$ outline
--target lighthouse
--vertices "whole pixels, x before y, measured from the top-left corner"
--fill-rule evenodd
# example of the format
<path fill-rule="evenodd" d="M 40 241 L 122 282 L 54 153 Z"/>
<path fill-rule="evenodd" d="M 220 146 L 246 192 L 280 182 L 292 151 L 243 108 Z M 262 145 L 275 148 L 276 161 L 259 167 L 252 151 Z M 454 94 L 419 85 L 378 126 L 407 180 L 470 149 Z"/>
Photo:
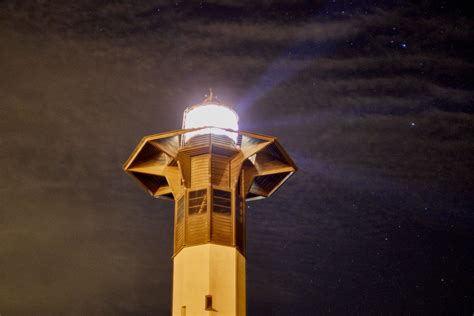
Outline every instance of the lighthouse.
<path fill-rule="evenodd" d="M 153 197 L 174 201 L 174 234 L 172 310 L 172 316 L 199 315 L 246 315 L 246 206 L 249 201 L 269 197 L 296 171 L 297 167 L 275 137 L 252 133 L 239 130 L 237 113 L 230 107 L 218 101 L 211 92 L 202 103 L 188 107 L 184 112 L 182 129 L 143 137 L 122 168 L 130 175 Z"/>

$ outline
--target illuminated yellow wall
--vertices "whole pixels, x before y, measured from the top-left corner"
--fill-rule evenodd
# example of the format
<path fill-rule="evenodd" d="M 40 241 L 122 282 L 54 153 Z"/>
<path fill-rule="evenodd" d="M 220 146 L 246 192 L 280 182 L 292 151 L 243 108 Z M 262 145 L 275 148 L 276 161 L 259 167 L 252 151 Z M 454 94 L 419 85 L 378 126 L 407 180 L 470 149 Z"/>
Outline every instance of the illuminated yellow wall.
<path fill-rule="evenodd" d="M 236 315 L 241 316 L 246 314 L 245 279 L 245 258 L 233 247 L 211 244 L 201 245 L 183 248 L 174 258 L 173 283 L 173 316 L 182 316 L 182 307 L 186 306 L 186 316 L 213 315 L 232 316 Z M 214 311 L 205 311 L 205 299 L 206 295 L 212 295 L 212 306 Z"/>

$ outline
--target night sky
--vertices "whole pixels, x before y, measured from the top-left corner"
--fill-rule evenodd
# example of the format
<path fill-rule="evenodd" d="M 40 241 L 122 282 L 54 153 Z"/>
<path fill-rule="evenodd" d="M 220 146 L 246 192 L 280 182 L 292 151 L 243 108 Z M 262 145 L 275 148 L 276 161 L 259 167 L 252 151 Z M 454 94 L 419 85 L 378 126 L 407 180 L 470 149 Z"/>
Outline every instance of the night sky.
<path fill-rule="evenodd" d="M 120 168 L 142 136 L 181 128 L 183 109 L 201 101 L 211 86 L 221 101 L 233 106 L 240 116 L 240 129 L 278 137 L 300 169 L 272 198 L 249 203 L 248 218 L 247 315 L 472 315 L 474 311 L 474 82 L 473 15 L 466 4 L 449 1 L 326 1 L 194 1 L 0 1 L 0 315 L 169 315 L 171 304 L 173 203 L 151 198 Z"/>

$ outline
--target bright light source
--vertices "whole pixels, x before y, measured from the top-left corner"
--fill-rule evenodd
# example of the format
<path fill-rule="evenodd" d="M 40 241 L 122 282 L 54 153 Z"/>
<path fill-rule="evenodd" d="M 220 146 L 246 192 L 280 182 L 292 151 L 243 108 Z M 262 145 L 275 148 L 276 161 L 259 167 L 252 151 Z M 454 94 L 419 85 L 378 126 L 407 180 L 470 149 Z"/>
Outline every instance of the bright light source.
<path fill-rule="evenodd" d="M 235 142 L 237 138 L 237 134 L 230 131 L 222 130 L 227 129 L 238 131 L 238 116 L 236 112 L 230 108 L 226 106 L 215 104 L 204 104 L 189 108 L 185 111 L 184 116 L 183 128 L 186 129 L 206 127 L 210 127 L 212 128 L 194 131 L 186 134 L 186 141 L 195 136 L 210 133 L 218 135 L 224 135 L 229 137 Z"/>
<path fill-rule="evenodd" d="M 187 129 L 191 128 L 208 127 L 216 127 L 235 130 L 238 131 L 238 118 L 237 114 L 233 110 L 228 107 L 220 105 L 212 104 L 207 104 L 205 105 L 195 106 L 188 111 L 185 115 L 184 128 Z"/>

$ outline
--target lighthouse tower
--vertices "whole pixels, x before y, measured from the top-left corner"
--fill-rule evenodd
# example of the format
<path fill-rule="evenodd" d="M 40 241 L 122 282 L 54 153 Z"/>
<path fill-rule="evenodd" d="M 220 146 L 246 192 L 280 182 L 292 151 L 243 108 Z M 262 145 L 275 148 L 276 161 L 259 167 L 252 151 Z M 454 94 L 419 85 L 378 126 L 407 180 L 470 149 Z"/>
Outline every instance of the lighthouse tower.
<path fill-rule="evenodd" d="M 184 112 L 183 129 L 144 137 L 124 165 L 123 169 L 134 178 L 151 196 L 175 201 L 173 272 L 172 316 L 192 315 L 246 315 L 246 203 L 252 200 L 266 198 L 276 191 L 296 170 L 296 166 L 275 137 L 239 131 L 237 113 L 231 108 L 217 101 L 210 90 L 209 96 L 200 104 L 188 107 Z"/>

